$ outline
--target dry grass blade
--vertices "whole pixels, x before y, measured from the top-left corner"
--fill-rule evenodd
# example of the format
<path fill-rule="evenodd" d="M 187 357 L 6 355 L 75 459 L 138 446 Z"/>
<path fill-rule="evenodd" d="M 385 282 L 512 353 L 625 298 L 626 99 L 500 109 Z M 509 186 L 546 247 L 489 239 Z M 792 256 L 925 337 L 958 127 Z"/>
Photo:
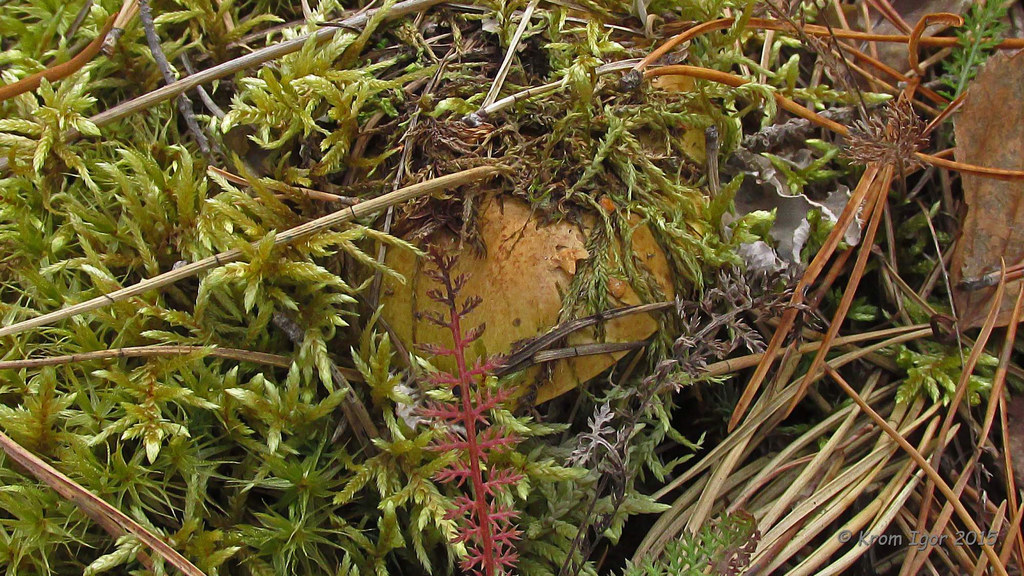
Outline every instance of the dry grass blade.
<path fill-rule="evenodd" d="M 826 370 L 830 376 L 858 406 L 868 414 L 883 431 L 899 444 L 902 449 L 924 470 L 928 477 L 953 506 L 958 517 L 968 528 L 976 534 L 981 534 L 982 532 L 976 521 L 956 496 L 950 487 L 931 464 L 895 429 L 870 406 L 846 381 L 838 372 L 826 365 Z M 1007 576 L 1007 572 L 1004 564 L 1000 563 L 999 556 L 991 545 L 982 541 L 981 546 L 996 572 L 1002 576 Z"/>
<path fill-rule="evenodd" d="M 510 69 L 521 39 L 527 28 L 534 11 L 539 3 L 539 0 L 531 0 L 523 12 L 520 23 L 515 32 L 509 44 L 508 50 L 491 87 L 484 99 L 481 105 L 483 109 L 495 102 L 507 75 Z"/>
<path fill-rule="evenodd" d="M 219 358 L 249 362 L 288 368 L 293 361 L 285 356 L 239 349 L 183 345 L 178 346 L 157 345 L 119 348 L 40 358 L 0 361 L 0 370 L 28 369 L 114 358 L 141 358 L 163 356 L 175 356 L 193 354 L 199 354 Z"/>
<path fill-rule="evenodd" d="M 482 166 L 447 175 L 400 189 L 316 219 L 278 234 L 274 242 L 274 246 L 281 246 L 324 230 L 377 212 L 388 207 L 414 198 L 476 182 L 492 177 L 507 170 L 500 166 Z M 176 282 L 240 259 L 244 255 L 240 249 L 233 249 L 203 259 L 148 279 L 131 286 L 34 318 L 0 328 L 0 336 L 9 336 L 33 328 L 46 325 L 112 304 Z"/>
<path fill-rule="evenodd" d="M 203 572 L 159 538 L 135 521 L 63 474 L 15 442 L 0 431 L 0 446 L 9 457 L 27 470 L 34 476 L 49 486 L 66 499 L 74 503 L 85 513 L 115 537 L 128 533 L 133 535 L 184 574 L 191 576 L 205 576 Z"/>
<path fill-rule="evenodd" d="M 948 437 L 960 405 L 968 390 L 970 378 L 982 354 L 995 326 L 1006 285 L 1005 276 L 996 288 L 995 296 L 991 302 L 988 316 L 979 336 L 961 372 L 954 397 L 951 402 L 939 433 L 940 444 L 944 444 Z M 948 516 L 940 513 L 931 532 L 928 531 L 927 522 L 931 508 L 934 484 L 930 479 L 926 485 L 918 523 L 919 533 L 937 533 L 943 529 Z M 933 547 L 929 545 L 922 550 L 910 549 L 902 574 L 917 574 Z M 940 469 L 944 450 L 940 447 L 931 458 L 934 469 Z M 958 490 L 953 490 L 954 498 L 959 499 L 961 490 L 966 486 L 966 475 L 957 484 Z M 978 441 L 980 447 L 985 439 L 981 437 Z"/>

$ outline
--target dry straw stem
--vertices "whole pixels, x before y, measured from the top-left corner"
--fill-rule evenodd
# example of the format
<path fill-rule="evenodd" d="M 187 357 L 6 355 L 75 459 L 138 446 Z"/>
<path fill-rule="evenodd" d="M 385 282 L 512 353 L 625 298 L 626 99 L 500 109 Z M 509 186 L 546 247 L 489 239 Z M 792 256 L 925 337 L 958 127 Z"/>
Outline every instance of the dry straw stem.
<path fill-rule="evenodd" d="M 874 448 L 863 457 L 855 456 L 852 450 L 847 455 L 851 463 L 850 472 L 860 470 L 863 475 L 851 476 L 853 489 L 843 493 L 814 517 L 813 524 L 801 530 L 793 542 L 786 543 L 781 557 L 772 559 L 767 571 L 774 571 L 785 561 L 799 551 L 800 547 L 811 545 L 811 539 L 863 499 L 861 495 L 871 485 L 891 476 L 890 483 L 848 523 L 847 528 L 855 527 L 859 533 L 868 521 L 873 521 L 869 531 L 881 532 L 886 529 L 911 493 L 905 485 L 915 467 L 912 459 L 897 460 L 893 459 L 899 448 L 882 434 L 875 442 Z M 913 434 L 924 422 L 928 424 L 923 434 L 919 449 L 926 452 L 933 447 L 932 437 L 938 426 L 938 406 L 933 406 L 919 416 L 921 402 L 912 407 L 897 404 L 888 419 L 900 423 L 900 432 L 904 437 Z M 826 538 L 823 544 L 802 563 L 804 574 L 813 569 L 807 562 L 820 567 L 842 544 L 837 531 L 832 537 Z M 790 516 L 803 508 L 806 514 L 818 513 L 818 507 L 809 507 L 802 501 Z M 866 551 L 857 545 L 846 556 L 850 562 Z M 814 490 L 812 498 L 820 499 L 828 489 L 828 485 Z M 879 435 L 874 426 L 864 440 L 870 440 Z M 768 533 L 781 531 L 777 525 Z M 836 562 L 829 569 L 838 570 Z M 868 516 L 862 513 L 870 510 Z M 902 491 L 904 496 L 897 496 Z"/>
<path fill-rule="evenodd" d="M 892 461 L 896 446 L 870 424 L 857 407 L 851 404 L 841 408 L 770 458 L 763 458 L 725 476 L 712 512 L 733 512 L 742 508 L 754 514 L 764 532 L 757 557 L 768 563 L 773 558 L 789 559 L 797 549 L 810 545 L 831 520 L 840 516 L 874 484 L 893 477 L 868 506 L 869 514 L 859 511 L 857 529 L 863 528 L 870 521 L 875 526 L 888 525 L 894 513 L 890 508 L 892 496 L 901 489 L 912 470 L 906 464 Z M 681 533 L 687 523 L 692 527 L 700 520 L 695 505 L 706 497 L 712 474 L 706 474 L 685 492 L 659 520 L 639 549 L 637 556 L 656 554 L 666 542 Z M 909 412 L 889 416 L 900 423 L 901 434 L 910 434 L 927 422 L 928 426 L 922 446 L 928 445 L 928 439 L 938 427 L 937 405 L 920 414 L 920 404 Z M 780 506 L 787 488 L 798 482 L 801 477 L 811 482 L 799 490 L 802 500 L 777 523 L 765 520 L 773 507 Z M 745 457 L 768 437 L 763 426 L 753 436 L 750 443 L 733 446 L 730 451 Z M 821 553 L 820 549 L 800 564 L 806 573 L 813 573 L 831 556 L 834 550 Z M 873 404 L 892 398 L 898 386 L 892 384 L 865 393 Z M 836 454 L 845 454 L 848 465 L 837 465 Z M 824 539 L 821 549 L 837 542 L 837 538 Z M 827 435 L 833 436 L 826 446 L 820 447 L 820 441 Z M 812 452 L 803 458 L 797 456 L 803 451 Z M 784 407 L 781 401 L 775 409 Z"/>
<path fill-rule="evenodd" d="M 510 69 L 521 39 L 540 0 L 531 0 L 523 12 L 520 23 L 515 32 L 509 44 L 505 57 L 500 66 L 493 83 L 489 91 L 482 102 L 482 107 L 486 107 L 494 103 Z"/>
<path fill-rule="evenodd" d="M 274 246 L 282 246 L 335 226 L 352 221 L 414 198 L 480 181 L 508 171 L 505 166 L 493 165 L 473 168 L 412 185 L 340 210 L 277 234 L 274 240 Z M 232 249 L 180 267 L 125 288 L 34 318 L 0 328 L 0 337 L 17 334 L 29 329 L 46 325 L 109 305 L 182 280 L 242 258 L 244 252 L 240 249 Z"/>
<path fill-rule="evenodd" d="M 289 368 L 293 362 L 291 358 L 281 355 L 240 349 L 209 346 L 183 345 L 153 345 L 100 350 L 73 354 L 15 360 L 0 361 L 0 370 L 12 370 L 29 369 L 117 358 L 143 358 L 187 355 L 191 354 L 285 368 Z M 356 370 L 339 367 L 338 369 L 347 380 L 361 382 L 364 377 Z"/>
<path fill-rule="evenodd" d="M 378 10 L 371 10 L 341 21 L 337 26 L 324 27 L 311 34 L 300 36 L 290 40 L 269 46 L 180 79 L 175 82 L 126 102 L 90 118 L 93 123 L 100 127 L 175 97 L 198 86 L 265 63 L 300 50 L 309 39 L 313 38 L 319 43 L 326 42 L 342 29 L 359 29 L 371 19 Z M 397 3 L 387 10 L 386 19 L 393 19 L 417 12 L 441 3 L 446 0 L 406 0 Z"/>
<path fill-rule="evenodd" d="M 113 536 L 119 537 L 127 533 L 132 534 L 181 572 L 189 576 L 205 576 L 203 572 L 159 538 L 135 521 L 57 470 L 0 432 L 0 446 L 9 457 L 27 470 L 34 476 L 51 487 L 64 498 L 72 502 Z"/>
<path fill-rule="evenodd" d="M 278 193 L 286 195 L 301 195 L 313 200 L 350 205 L 358 204 L 362 200 L 355 197 L 342 196 L 308 188 L 289 185 L 275 180 L 263 179 L 261 183 Z M 228 171 L 214 166 L 208 166 L 207 173 L 218 176 L 236 185 L 249 187 L 253 183 L 244 178 Z"/>
<path fill-rule="evenodd" d="M 783 342 L 795 323 L 799 313 L 799 306 L 804 300 L 806 292 L 817 278 L 841 240 L 846 229 L 852 221 L 868 193 L 879 171 L 878 166 L 873 164 L 868 166 L 846 207 L 854 208 L 844 210 L 821 248 L 812 260 L 793 293 L 790 303 L 791 307 L 784 313 L 765 352 L 765 360 L 759 364 L 736 406 L 729 424 L 730 429 L 734 428 L 748 408 L 778 353 L 782 348 Z"/>
<path fill-rule="evenodd" d="M 194 354 L 287 368 L 292 364 L 291 358 L 279 355 L 238 349 L 188 345 L 153 345 L 100 350 L 74 354 L 17 360 L 0 361 L 0 370 L 10 370 L 29 369 L 115 358 L 143 358 Z"/>

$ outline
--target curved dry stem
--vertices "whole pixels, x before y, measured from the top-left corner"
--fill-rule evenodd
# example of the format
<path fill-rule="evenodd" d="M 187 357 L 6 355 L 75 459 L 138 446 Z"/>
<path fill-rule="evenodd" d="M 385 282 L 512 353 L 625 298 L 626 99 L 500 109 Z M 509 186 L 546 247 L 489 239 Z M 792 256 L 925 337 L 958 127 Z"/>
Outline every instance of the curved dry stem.
<path fill-rule="evenodd" d="M 278 234 L 274 240 L 274 246 L 281 246 L 330 228 L 377 212 L 388 207 L 418 197 L 486 179 L 508 170 L 502 165 L 476 167 L 409 186 L 326 215 Z M 104 307 L 196 275 L 200 273 L 241 259 L 244 255 L 242 249 L 232 249 L 180 267 L 125 288 L 34 318 L 0 328 L 0 337 L 17 334 L 29 329 L 46 325 Z"/>
<path fill-rule="evenodd" d="M 113 27 L 118 12 L 108 18 L 100 32 L 93 41 L 88 44 L 84 49 L 68 61 L 33 74 L 11 84 L 0 87 L 0 102 L 30 91 L 37 89 L 44 78 L 51 82 L 62 79 L 72 74 L 80 69 L 100 52 L 104 40 Z"/>
<path fill-rule="evenodd" d="M 923 75 L 923 71 L 920 67 L 919 56 L 918 52 L 921 39 L 926 28 L 931 25 L 943 25 L 957 27 L 963 26 L 964 20 L 961 16 L 950 13 L 931 13 L 923 16 L 915 26 L 911 34 L 908 44 L 908 60 L 911 69 L 920 76 Z"/>
<path fill-rule="evenodd" d="M 727 29 L 735 23 L 735 18 L 724 18 L 706 22 L 682 32 L 671 38 L 652 52 L 634 68 L 640 72 L 655 62 L 676 46 L 697 36 L 714 31 Z M 820 25 L 806 24 L 801 27 L 802 32 L 812 36 L 832 37 L 867 42 L 878 42 L 910 44 L 912 37 L 907 35 L 889 35 L 828 28 Z M 747 23 L 747 28 L 788 32 L 793 31 L 793 27 L 788 22 L 772 19 L 750 18 Z M 918 37 L 917 46 L 942 47 L 955 46 L 959 40 L 954 37 Z M 1024 49 L 1024 39 L 1016 38 L 1008 38 L 1000 42 L 996 47 L 1002 49 Z"/>

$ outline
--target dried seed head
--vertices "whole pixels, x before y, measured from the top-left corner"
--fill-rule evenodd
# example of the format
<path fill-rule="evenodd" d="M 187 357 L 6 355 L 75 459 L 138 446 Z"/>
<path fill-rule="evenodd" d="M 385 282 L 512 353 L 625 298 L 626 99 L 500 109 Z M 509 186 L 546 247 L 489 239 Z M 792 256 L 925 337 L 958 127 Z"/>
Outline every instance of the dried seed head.
<path fill-rule="evenodd" d="M 926 125 L 914 112 L 909 101 L 902 94 L 897 101 L 887 106 L 882 116 L 874 116 L 866 121 L 859 121 L 851 128 L 846 152 L 847 156 L 856 161 L 865 164 L 873 162 L 889 165 L 909 167 L 919 162 L 914 154 L 929 143 L 925 131 Z"/>

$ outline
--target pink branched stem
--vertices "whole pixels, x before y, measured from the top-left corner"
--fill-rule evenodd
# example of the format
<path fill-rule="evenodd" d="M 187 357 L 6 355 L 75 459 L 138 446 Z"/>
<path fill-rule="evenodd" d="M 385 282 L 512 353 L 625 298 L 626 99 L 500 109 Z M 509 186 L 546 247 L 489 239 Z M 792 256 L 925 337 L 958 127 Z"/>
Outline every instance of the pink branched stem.
<path fill-rule="evenodd" d="M 521 537 L 521 533 L 513 524 L 519 512 L 497 502 L 496 498 L 501 490 L 522 480 L 522 475 L 514 470 L 488 463 L 489 457 L 518 443 L 518 438 L 503 426 L 490 424 L 489 413 L 508 397 L 507 391 L 487 391 L 486 378 L 496 366 L 495 360 L 478 361 L 470 369 L 466 352 L 472 342 L 482 335 L 483 326 L 464 333 L 461 320 L 481 302 L 479 298 L 467 298 L 459 305 L 457 295 L 467 280 L 464 275 L 452 277 L 454 258 L 433 252 L 433 260 L 437 269 L 427 272 L 442 288 L 428 291 L 428 296 L 446 307 L 446 313 L 424 313 L 428 320 L 449 330 L 454 340 L 451 349 L 432 346 L 423 347 L 430 352 L 453 358 L 456 369 L 455 374 L 439 372 L 432 377 L 433 384 L 451 390 L 457 402 L 433 402 L 420 412 L 426 417 L 441 421 L 448 428 L 432 449 L 439 451 L 456 451 L 458 455 L 454 462 L 436 474 L 435 479 L 462 487 L 469 480 L 471 496 L 460 496 L 445 517 L 462 520 L 463 530 L 452 542 L 467 544 L 468 556 L 460 565 L 469 573 L 493 576 L 509 572 L 518 559 L 513 542 Z"/>

